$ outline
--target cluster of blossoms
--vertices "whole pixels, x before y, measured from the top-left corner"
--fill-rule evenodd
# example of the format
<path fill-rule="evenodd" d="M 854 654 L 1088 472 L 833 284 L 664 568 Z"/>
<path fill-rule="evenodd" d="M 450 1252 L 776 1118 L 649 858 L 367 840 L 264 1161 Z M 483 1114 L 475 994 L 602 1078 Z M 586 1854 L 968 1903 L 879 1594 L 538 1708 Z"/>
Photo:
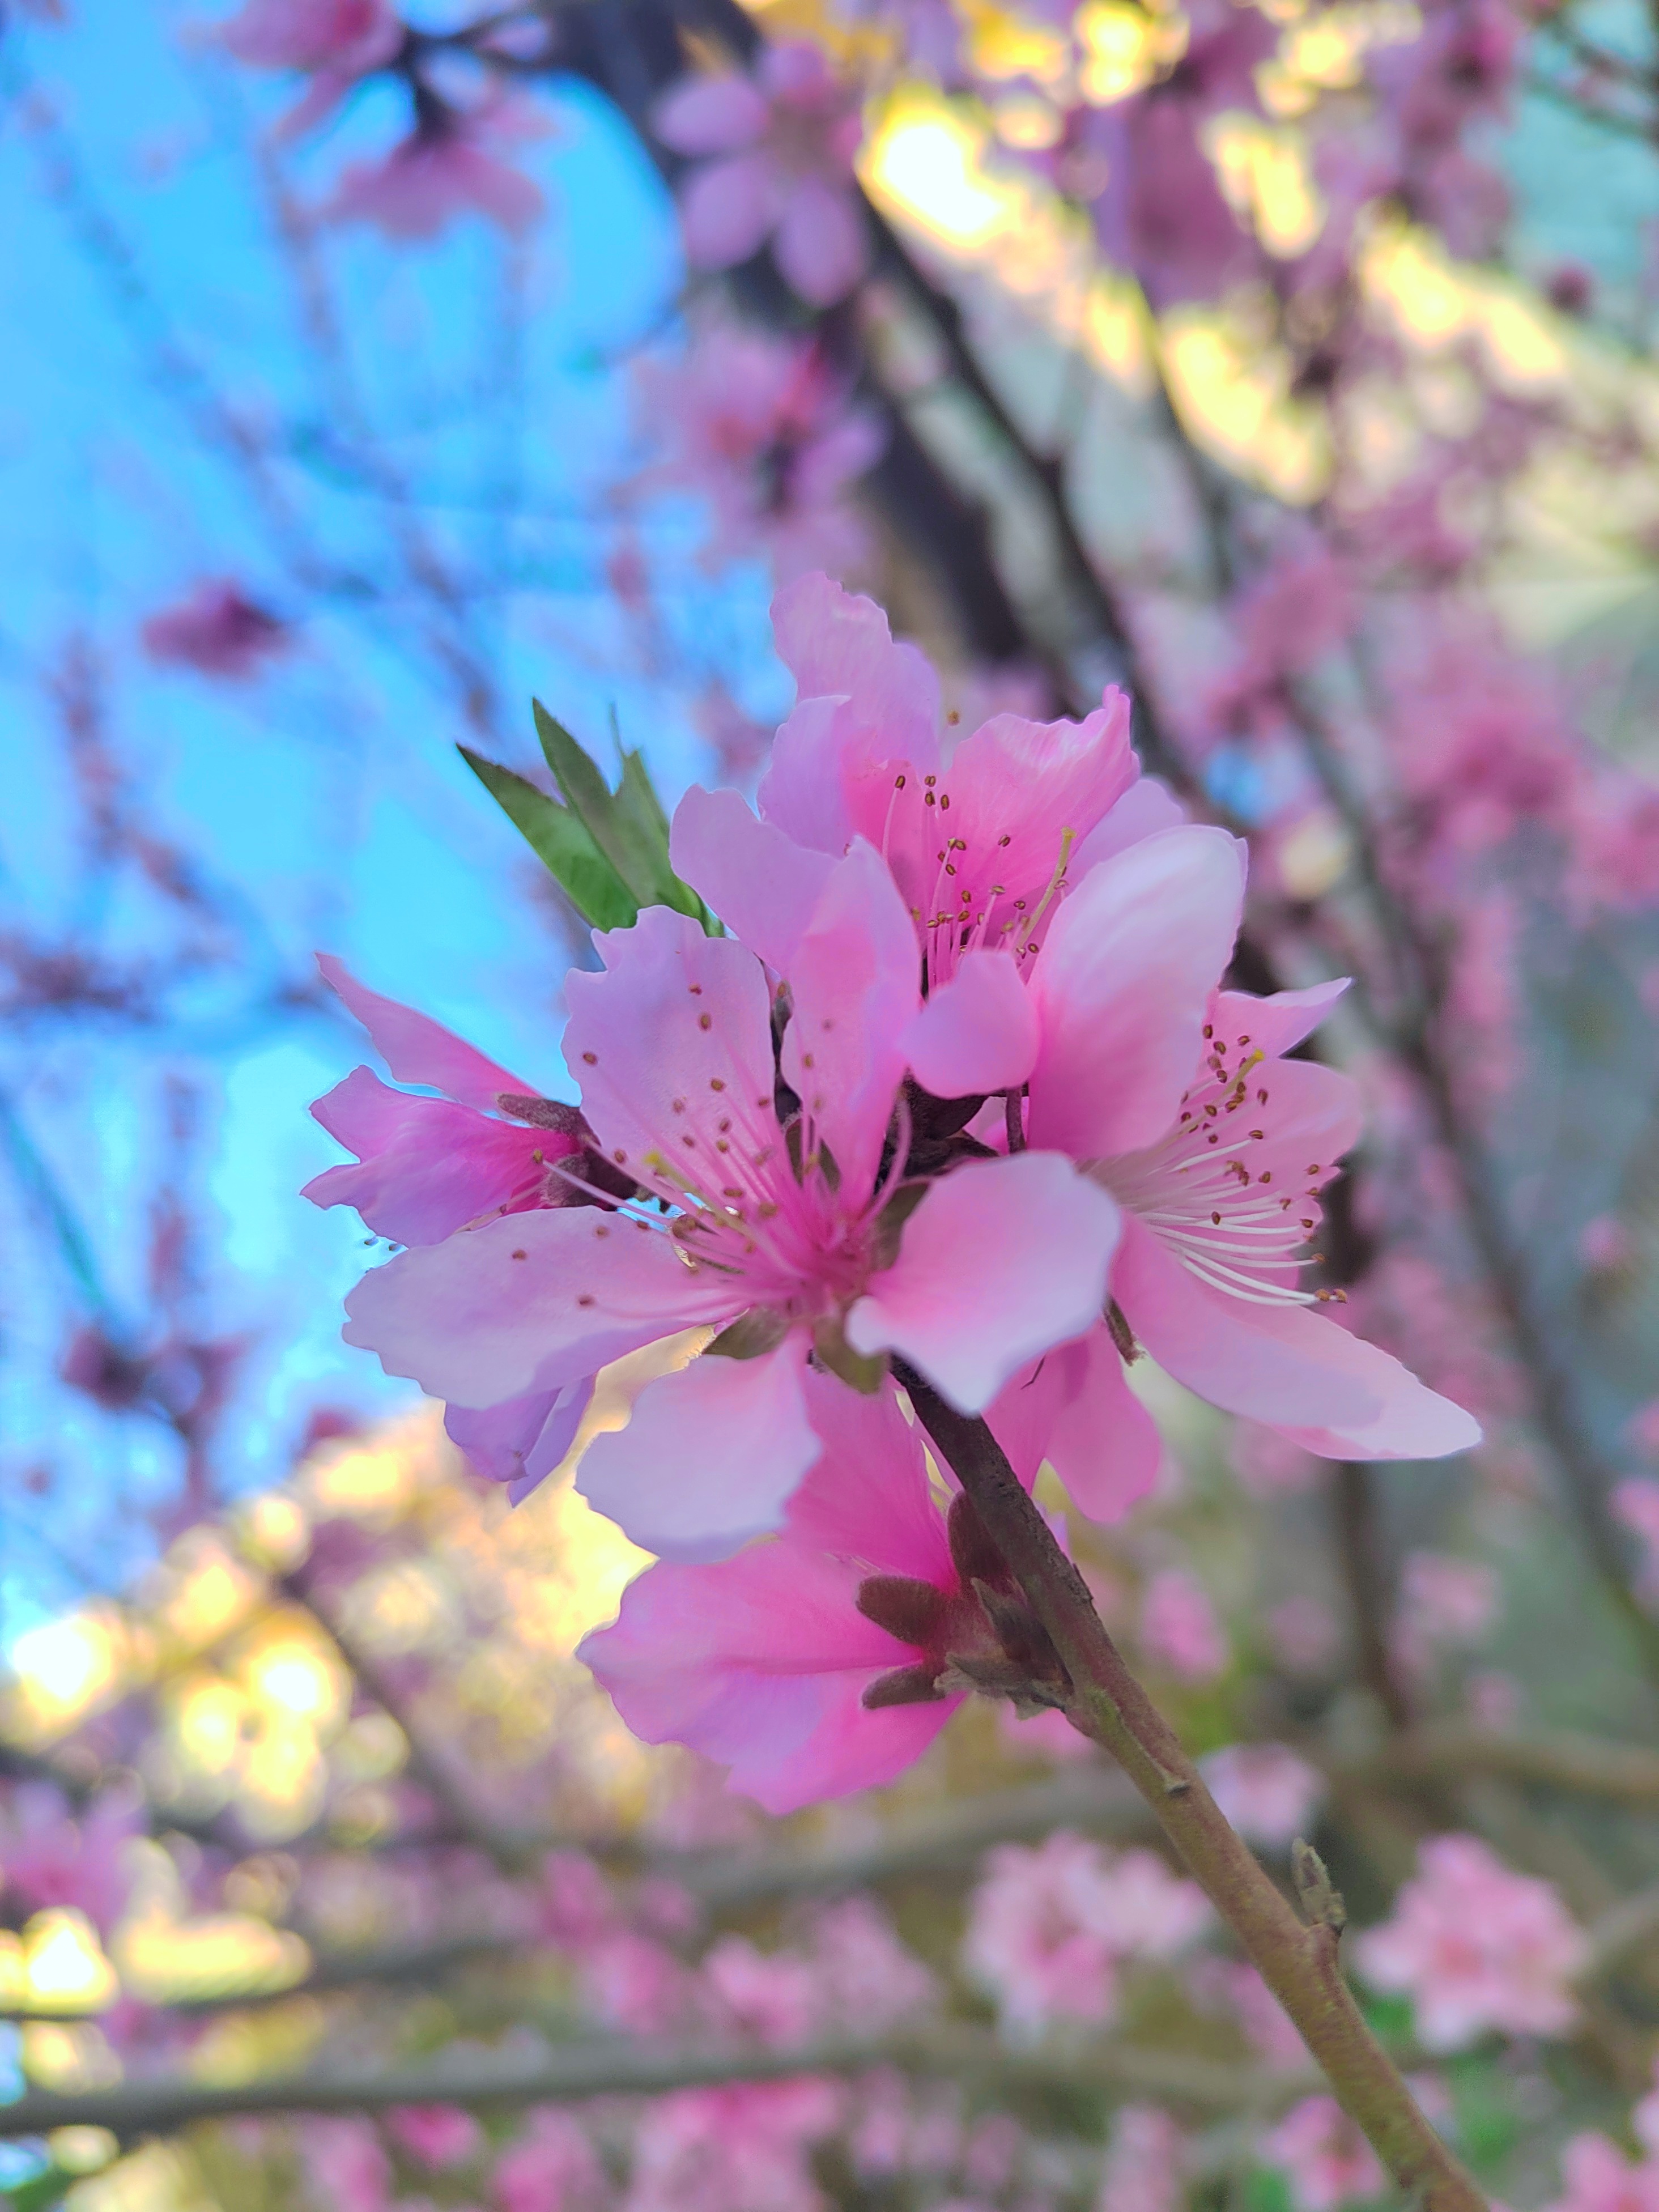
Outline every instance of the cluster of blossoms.
<path fill-rule="evenodd" d="M 602 969 L 570 975 L 565 1054 L 580 1107 L 549 1101 L 441 1030 L 329 970 L 397 1077 L 447 1094 L 416 1097 L 359 1069 L 317 1111 L 359 1158 L 309 1187 L 407 1248 L 351 1294 L 348 1338 L 448 1402 L 450 1431 L 482 1470 L 525 1489 L 564 1456 L 604 1364 L 687 1329 L 703 1332 L 700 1356 L 646 1386 L 625 1428 L 594 1437 L 580 1463 L 583 1494 L 659 1559 L 584 1653 L 638 1734 L 705 1750 L 774 1812 L 888 1778 L 908 1764 L 969 1687 L 1059 1703 L 1000 1563 L 948 1474 L 936 1480 L 895 1387 L 909 1373 L 989 1428 L 1028 1487 L 1046 1461 L 1085 1515 L 1109 1522 L 1149 1490 L 1159 1461 L 1158 1432 L 1125 1375 L 1143 1348 L 1195 1392 L 1328 1457 L 1437 1456 L 1475 1442 L 1474 1423 L 1323 1310 L 1335 1294 L 1304 1285 L 1323 1186 L 1358 1133 L 1352 1085 L 1295 1051 L 1342 987 L 1255 997 L 1225 988 L 1244 890 L 1242 849 L 1225 831 L 1188 823 L 1165 789 L 1139 774 L 1120 693 L 1078 725 L 998 715 L 961 738 L 941 718 L 936 676 L 870 604 L 810 575 L 779 595 L 775 630 L 799 690 L 751 810 L 735 793 L 689 792 L 672 823 L 672 864 L 725 925 L 720 936 L 667 906 L 595 938 Z"/>

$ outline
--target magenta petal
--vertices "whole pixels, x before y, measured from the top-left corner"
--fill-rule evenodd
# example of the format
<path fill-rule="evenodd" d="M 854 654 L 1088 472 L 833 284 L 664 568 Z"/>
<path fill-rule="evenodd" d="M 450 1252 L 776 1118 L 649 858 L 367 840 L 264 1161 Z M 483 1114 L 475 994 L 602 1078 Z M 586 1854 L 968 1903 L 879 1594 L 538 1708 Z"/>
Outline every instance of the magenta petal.
<path fill-rule="evenodd" d="M 313 1115 L 338 1141 L 360 1156 L 362 1164 L 331 1167 L 308 1182 L 301 1194 L 319 1206 L 350 1205 L 374 1233 L 406 1245 L 434 1245 L 473 1220 L 528 1200 L 544 1185 L 544 1173 L 533 1156 L 538 1149 L 564 1150 L 549 1133 L 493 1119 L 465 1105 L 392 1091 L 366 1068 L 358 1068 L 311 1108 Z"/>
<path fill-rule="evenodd" d="M 862 1354 L 890 1349 L 914 1361 L 959 1412 L 982 1413 L 1018 1370 L 1040 1353 L 1082 1334 L 1100 1319 L 1121 1217 L 1115 1203 L 1057 1154 L 1027 1152 L 1003 1160 L 962 1167 L 933 1186 L 904 1228 L 898 1261 L 872 1279 L 867 1294 L 850 1309 L 848 1339 Z"/>
<path fill-rule="evenodd" d="M 1097 1324 L 1088 1334 L 1046 1355 L 1030 1373 L 1015 1376 L 991 1408 L 987 1419 L 1021 1480 L 1030 1488 L 1043 1461 L 1050 1462 L 1075 1505 L 1091 1518 L 1104 1523 L 1118 1520 L 1153 1488 L 1163 1452 L 1155 1421 L 1127 1384 L 1120 1355 L 1105 1326 Z"/>
<path fill-rule="evenodd" d="M 1093 867 L 1149 836 L 1170 829 L 1186 826 L 1187 815 L 1167 786 L 1156 777 L 1144 775 L 1136 779 L 1073 851 L 1069 873 L 1074 885 Z"/>
<path fill-rule="evenodd" d="M 513 1504 L 518 1504 L 560 1463 L 571 1446 L 592 1395 L 594 1378 L 591 1374 L 551 1390 L 532 1393 L 488 1408 L 448 1407 L 445 1418 L 446 1431 L 479 1475 L 507 1485 Z"/>
<path fill-rule="evenodd" d="M 1036 1011 L 1014 959 L 1005 952 L 974 950 L 962 956 L 950 981 L 934 991 L 905 1030 L 903 1042 L 915 1079 L 935 1097 L 953 1098 L 1016 1088 L 1024 1083 L 1035 1062 L 1039 1041 Z"/>
<path fill-rule="evenodd" d="M 774 825 L 758 819 L 738 792 L 689 788 L 675 812 L 671 836 L 670 859 L 678 873 L 702 894 L 732 934 L 779 972 L 786 974 L 834 866 L 828 854 L 805 849 Z"/>
<path fill-rule="evenodd" d="M 857 1562 L 862 1571 L 898 1574 L 950 1589 L 955 1581 L 943 1516 L 933 1500 L 920 1431 L 902 1413 L 891 1386 L 867 1397 L 816 1368 L 808 1368 L 804 1379 L 809 1417 L 825 1449 L 793 1498 L 787 1515 L 790 1536 L 821 1552 Z"/>
<path fill-rule="evenodd" d="M 681 190 L 680 213 L 687 255 L 694 268 L 719 270 L 746 261 L 760 246 L 776 220 L 775 188 L 771 163 L 763 155 L 741 155 L 711 161 L 693 171 Z"/>
<path fill-rule="evenodd" d="M 1480 1440 L 1480 1427 L 1466 1412 L 1425 1388 L 1397 1360 L 1304 1306 L 1257 1304 L 1228 1297 L 1197 1280 L 1133 1216 L 1128 1218 L 1112 1282 L 1115 1293 L 1138 1337 L 1166 1371 L 1210 1402 L 1273 1426 L 1325 1457 L 1434 1457 L 1469 1448 Z"/>
<path fill-rule="evenodd" d="M 1265 998 L 1238 993 L 1223 992 L 1218 994 L 1218 1020 L 1226 1024 L 1230 1035 L 1247 1034 L 1252 1048 L 1262 1051 L 1271 1061 L 1288 1052 L 1314 1030 L 1349 988 L 1350 978 L 1341 978 L 1300 990 L 1281 992 Z"/>
<path fill-rule="evenodd" d="M 1030 984 L 1042 1024 L 1042 1043 L 1030 1079 L 1030 1139 L 1033 1146 L 1062 1150 L 1080 1159 L 1101 1158 L 1146 1147 L 1166 1133 L 1200 1060 L 1201 1030 L 1211 994 L 1230 957 L 1243 902 L 1243 850 L 1225 831 L 1188 826 L 1146 839 L 1091 871 L 1061 906 L 1036 963 Z"/>
<path fill-rule="evenodd" d="M 697 1140 L 675 1157 L 686 1172 L 710 1169 L 732 1108 L 771 1119 L 774 1074 L 769 984 L 759 958 L 732 938 L 709 939 L 696 921 L 664 907 L 647 907 L 633 927 L 599 935 L 595 940 L 607 967 L 602 974 L 573 972 L 566 981 L 569 1014 L 563 1046 L 567 1062 L 581 1084 L 583 1108 L 606 1157 L 618 1166 L 643 1165 L 648 1156 L 689 1137 Z"/>
<path fill-rule="evenodd" d="M 582 1206 L 513 1214 L 431 1247 L 411 1249 L 366 1275 L 347 1298 L 346 1342 L 378 1352 L 387 1374 L 409 1376 L 434 1395 L 465 1407 L 483 1407 L 568 1381 L 689 1325 L 717 1325 L 742 1308 L 743 1294 L 690 1275 L 667 1236 L 617 1214 Z"/>
<path fill-rule="evenodd" d="M 802 1381 L 806 1350 L 805 1339 L 793 1334 L 772 1352 L 750 1360 L 707 1356 L 647 1385 L 636 1399 L 627 1427 L 596 1437 L 582 1457 L 575 1480 L 578 1490 L 641 1547 L 679 1563 L 702 1563 L 726 1558 L 754 1537 L 781 1527 L 789 1499 L 823 1447 L 808 1421 Z"/>
<path fill-rule="evenodd" d="M 810 175 L 797 181 L 784 206 L 774 240 L 774 252 L 781 274 L 793 291 L 811 306 L 826 307 L 844 298 L 862 276 L 868 261 L 868 241 L 859 210 L 849 192 Z"/>
<path fill-rule="evenodd" d="M 336 957 L 319 953 L 317 964 L 325 979 L 368 1032 L 371 1041 L 398 1081 L 425 1085 L 443 1091 L 457 1102 L 484 1110 L 493 1110 L 501 1091 L 526 1095 L 532 1089 L 428 1018 L 374 992 L 356 981 Z"/>
<path fill-rule="evenodd" d="M 827 1146 L 838 1168 L 843 1197 L 861 1200 L 872 1190 L 904 1065 L 902 1036 L 919 999 L 918 958 L 913 925 L 884 864 L 871 846 L 859 839 L 833 870 L 790 966 L 793 1013 L 783 1041 L 780 1065 L 811 1120 L 813 1144 Z"/>
<path fill-rule="evenodd" d="M 650 127 L 659 142 L 684 155 L 695 156 L 732 152 L 752 144 L 764 133 L 769 118 L 768 103 L 748 78 L 732 73 L 682 79 L 657 102 L 650 116 Z"/>
<path fill-rule="evenodd" d="M 731 1768 L 730 1784 L 775 1814 L 890 1780 L 921 1755 L 960 1700 L 865 1712 L 859 1703 L 864 1687 L 880 1673 L 908 1662 L 915 1654 L 856 1612 L 859 1569 L 786 1540 L 759 1544 L 718 1566 L 654 1565 L 628 1587 L 617 1624 L 586 1637 L 577 1653 L 611 1695 L 627 1726 L 647 1742 L 680 1742 Z"/>

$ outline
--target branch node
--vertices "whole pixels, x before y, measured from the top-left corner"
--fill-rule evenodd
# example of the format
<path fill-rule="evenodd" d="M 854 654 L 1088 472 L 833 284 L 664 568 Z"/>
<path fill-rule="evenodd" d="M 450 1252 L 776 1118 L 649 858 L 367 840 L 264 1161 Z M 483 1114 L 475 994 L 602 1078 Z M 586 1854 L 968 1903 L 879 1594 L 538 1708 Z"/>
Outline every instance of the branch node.
<path fill-rule="evenodd" d="M 1291 1872 L 1295 1889 L 1310 1927 L 1326 1928 L 1339 1935 L 1346 1923 L 1346 1909 L 1341 1895 L 1331 1881 L 1330 1875 L 1318 1852 L 1302 1838 L 1297 1838 L 1291 1846 Z"/>

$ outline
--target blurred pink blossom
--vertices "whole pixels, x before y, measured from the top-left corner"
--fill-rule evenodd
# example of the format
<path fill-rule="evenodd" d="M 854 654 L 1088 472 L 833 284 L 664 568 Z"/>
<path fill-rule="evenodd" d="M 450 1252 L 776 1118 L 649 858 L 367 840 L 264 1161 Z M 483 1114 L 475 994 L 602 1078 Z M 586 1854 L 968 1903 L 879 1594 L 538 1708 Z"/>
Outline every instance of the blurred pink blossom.
<path fill-rule="evenodd" d="M 1195 1577 L 1183 1569 L 1173 1568 L 1160 1571 L 1150 1579 L 1141 1596 L 1139 1644 L 1150 1663 L 1182 1680 L 1197 1683 L 1213 1680 L 1225 1669 L 1229 1658 L 1229 1646 L 1209 1596 Z"/>
<path fill-rule="evenodd" d="M 1196 1886 L 1172 1875 L 1155 1854 L 1139 1850 L 1113 1856 L 1064 1830 L 1035 1847 L 1005 1845 L 988 1855 L 986 1875 L 974 1893 L 962 1954 L 969 1971 L 996 2000 L 1004 2030 L 1021 2038 L 1034 2035 L 1056 2019 L 1108 2021 L 1115 2013 L 1118 1965 L 1130 1959 L 1170 1959 L 1207 1925 L 1212 1910 Z"/>
<path fill-rule="evenodd" d="M 1241 1418 L 1233 1420 L 1229 1443 L 1229 1462 L 1243 1486 L 1254 1497 L 1266 1500 L 1279 1496 L 1302 1494 L 1316 1487 L 1324 1476 L 1325 1464 L 1302 1446 L 1263 1425 Z"/>
<path fill-rule="evenodd" d="M 1179 2126 L 1168 2112 L 1156 2106 L 1133 2104 L 1122 2106 L 1115 2118 L 1095 2212 L 1180 2212 L 1186 2201 L 1188 2158 L 1185 2141 Z"/>
<path fill-rule="evenodd" d="M 1571 2031 L 1579 2011 L 1570 1985 L 1588 1959 L 1587 1940 L 1548 1881 L 1513 1873 L 1477 1838 L 1453 1833 L 1430 1839 L 1419 1848 L 1417 1872 L 1397 1895 L 1390 1919 L 1358 1937 L 1353 1954 L 1361 1972 L 1376 1989 L 1412 1997 L 1419 2039 L 1437 2054 L 1467 2048 L 1488 2032 L 1559 2037 Z"/>
<path fill-rule="evenodd" d="M 198 584 L 187 599 L 145 619 L 140 633 L 147 654 L 156 662 L 189 667 L 205 676 L 231 683 L 248 682 L 260 674 L 266 664 L 289 651 L 292 634 L 285 623 L 246 596 L 234 580 L 209 578 Z"/>
<path fill-rule="evenodd" d="M 1636 1250 L 1635 1240 L 1629 1226 L 1616 1215 L 1604 1212 L 1593 1218 L 1584 1224 L 1578 1239 L 1578 1255 L 1587 1271 L 1601 1273 L 1616 1273 L 1628 1267 Z"/>
<path fill-rule="evenodd" d="M 715 526 L 702 557 L 712 567 L 757 550 L 764 553 L 780 585 L 817 568 L 846 574 L 863 563 L 870 550 L 866 531 L 848 501 L 847 493 L 880 455 L 885 429 L 873 412 L 850 404 L 845 382 L 830 370 L 817 346 L 715 322 L 701 329 L 682 360 L 646 362 L 638 372 L 638 410 L 642 428 L 661 448 L 661 456 L 634 479 L 634 489 L 667 486 L 694 492 L 708 503 Z"/>
<path fill-rule="evenodd" d="M 386 2127 L 398 2144 L 422 2164 L 435 2169 L 460 2164 L 472 2157 L 483 2144 L 483 2135 L 477 2120 L 471 2112 L 453 2105 L 432 2104 L 392 2108 L 387 2114 Z"/>
<path fill-rule="evenodd" d="M 1409 1665 L 1421 1668 L 1437 1654 L 1475 1647 L 1484 1642 L 1496 1624 L 1502 1595 L 1498 1576 L 1489 1565 L 1443 1553 L 1419 1551 L 1409 1555 L 1403 1568 L 1397 1635 L 1401 1653 Z"/>
<path fill-rule="evenodd" d="M 514 235 L 528 230 L 544 213 L 544 198 L 537 184 L 493 151 L 493 144 L 540 135 L 544 127 L 526 101 L 494 98 L 466 115 L 446 108 L 375 161 L 348 164 L 320 216 L 328 222 L 367 223 L 398 242 L 428 241 L 465 216 L 478 215 Z"/>
<path fill-rule="evenodd" d="M 1265 2061 L 1285 2068 L 1305 2063 L 1307 2052 L 1297 2029 L 1255 1967 L 1246 1962 L 1205 1954 L 1194 1960 L 1188 1970 L 1188 1984 L 1199 2004 L 1231 2013 L 1249 2043 Z"/>
<path fill-rule="evenodd" d="M 329 73 L 347 79 L 378 66 L 397 50 L 404 32 L 389 0 L 244 0 L 244 6 L 220 28 L 219 35 L 232 56 L 246 65 L 264 69 Z"/>
<path fill-rule="evenodd" d="M 300 2133 L 301 2160 L 308 2182 L 318 2199 L 336 2212 L 387 2212 L 392 2201 L 392 2174 L 390 2160 L 373 2123 L 359 2118 L 318 2118 L 305 2120 Z"/>
<path fill-rule="evenodd" d="M 51 1784 L 24 1782 L 13 1790 L 0 1832 L 0 1902 L 9 1902 L 18 1918 L 52 1907 L 71 1907 L 84 1912 L 106 1936 L 125 1911 L 131 1881 L 124 1846 L 144 1827 L 143 1810 L 137 1800 L 119 1791 L 108 1792 L 72 1818 L 62 1794 Z"/>
<path fill-rule="evenodd" d="M 604 2170 L 586 2130 L 566 2112 L 554 2106 L 533 2110 L 525 2131 L 496 2159 L 492 2191 L 500 2212 L 593 2212 L 607 2191 Z"/>
<path fill-rule="evenodd" d="M 1260 2148 L 1263 2160 L 1285 2171 L 1295 2212 L 1335 2212 L 1345 2204 L 1382 2196 L 1388 2186 L 1388 2177 L 1363 2135 L 1331 2096 L 1319 2095 L 1301 2101 L 1263 2138 Z"/>
<path fill-rule="evenodd" d="M 813 1927 L 813 1947 L 817 1979 L 818 2024 L 862 2033 L 881 2033 L 917 2012 L 938 1997 L 938 1985 L 933 1974 L 899 1938 L 885 1913 L 872 1898 L 858 1895 L 821 1911 Z"/>
<path fill-rule="evenodd" d="M 1285 1745 L 1276 1743 L 1238 1744 L 1224 1747 L 1200 1762 L 1206 1781 L 1225 1817 L 1248 1840 L 1273 1850 L 1285 1847 L 1298 1835 L 1307 1835 L 1310 1820 L 1325 1794 L 1325 1781 L 1319 1772 Z"/>
<path fill-rule="evenodd" d="M 785 2082 L 678 2093 L 652 2100 L 645 2107 L 634 2135 L 632 2172 L 622 2212 L 823 2212 L 823 2200 L 811 2166 L 810 2147 L 835 2126 L 842 2110 L 842 2094 L 836 2084 L 810 2076 Z"/>
<path fill-rule="evenodd" d="M 714 2022 L 727 2033 L 769 2044 L 791 2044 L 804 2040 L 815 2025 L 819 1997 L 817 1977 L 807 1961 L 786 1951 L 766 1954 L 744 1937 L 730 1935 L 713 1945 L 702 1961 L 701 1973 Z"/>
<path fill-rule="evenodd" d="M 1280 1663 L 1294 1673 L 1316 1674 L 1332 1664 L 1341 1647 L 1341 1632 L 1332 1608 L 1322 1600 L 1300 1593 L 1281 1602 L 1268 1613 L 1267 1625 L 1273 1648 Z"/>
<path fill-rule="evenodd" d="M 853 180 L 852 161 L 861 136 L 858 94 L 836 78 L 819 46 L 794 40 L 766 46 L 752 77 L 733 73 L 690 77 L 672 88 L 656 106 L 652 125 L 661 142 L 695 163 L 680 187 L 680 208 L 688 257 L 698 270 L 721 270 L 748 260 L 769 237 L 780 273 L 803 301 L 823 308 L 843 298 L 865 272 L 869 245 Z"/>
<path fill-rule="evenodd" d="M 1587 2130 L 1571 2136 L 1560 2154 L 1564 2192 L 1546 2212 L 1659 2212 L 1659 2159 L 1631 2160 L 1608 2136 Z"/>

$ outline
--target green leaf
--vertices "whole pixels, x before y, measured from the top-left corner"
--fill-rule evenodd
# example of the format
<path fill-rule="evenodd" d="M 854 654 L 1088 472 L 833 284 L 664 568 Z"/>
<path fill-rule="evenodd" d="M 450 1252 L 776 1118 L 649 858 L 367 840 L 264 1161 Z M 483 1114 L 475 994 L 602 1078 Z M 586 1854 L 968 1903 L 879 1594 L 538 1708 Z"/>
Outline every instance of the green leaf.
<path fill-rule="evenodd" d="M 630 926 L 637 921 L 640 901 L 578 815 L 514 772 L 460 746 L 462 756 L 549 869 L 581 915 L 593 927 L 605 930 Z"/>
<path fill-rule="evenodd" d="M 712 923 L 701 898 L 675 874 L 669 856 L 669 824 L 639 753 L 623 753 L 620 788 L 612 793 L 598 766 L 569 732 L 537 701 L 532 703 L 543 752 L 571 810 L 578 816 L 640 904 L 665 904 L 698 921 L 708 932 Z"/>

